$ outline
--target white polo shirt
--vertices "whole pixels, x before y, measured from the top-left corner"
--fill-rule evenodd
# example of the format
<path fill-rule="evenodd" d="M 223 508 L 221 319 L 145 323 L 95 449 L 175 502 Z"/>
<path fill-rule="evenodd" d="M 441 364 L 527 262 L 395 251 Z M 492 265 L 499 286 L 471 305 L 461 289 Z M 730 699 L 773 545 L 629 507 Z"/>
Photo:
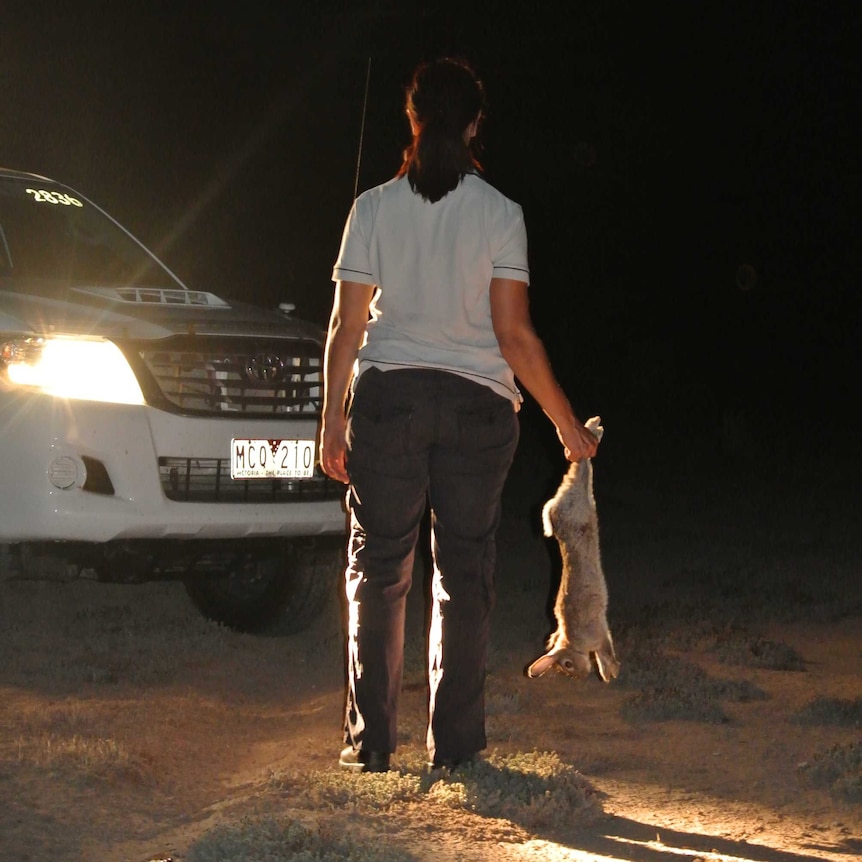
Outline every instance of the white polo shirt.
<path fill-rule="evenodd" d="M 468 174 L 454 190 L 432 205 L 413 192 L 405 175 L 369 190 L 356 199 L 345 226 L 340 252 L 331 278 L 376 285 L 366 336 L 357 359 L 357 376 L 370 365 L 386 370 L 398 368 L 431 368 L 459 374 L 487 386 L 518 404 L 521 400 L 512 371 L 501 354 L 491 321 L 489 286 L 493 276 L 529 283 L 526 232 L 521 208 L 475 174 Z"/>

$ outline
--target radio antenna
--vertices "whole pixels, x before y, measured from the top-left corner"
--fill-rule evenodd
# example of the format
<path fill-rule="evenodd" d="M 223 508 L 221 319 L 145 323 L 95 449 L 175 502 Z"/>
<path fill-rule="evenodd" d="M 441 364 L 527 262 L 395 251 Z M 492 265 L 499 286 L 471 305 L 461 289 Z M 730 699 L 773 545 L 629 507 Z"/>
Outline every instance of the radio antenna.
<path fill-rule="evenodd" d="M 357 157 L 356 169 L 354 187 L 354 200 L 358 194 L 361 161 L 364 139 L 364 135 L 370 84 L 371 64 L 371 57 L 369 56 L 367 64 L 367 70 L 362 113 L 360 133 Z"/>

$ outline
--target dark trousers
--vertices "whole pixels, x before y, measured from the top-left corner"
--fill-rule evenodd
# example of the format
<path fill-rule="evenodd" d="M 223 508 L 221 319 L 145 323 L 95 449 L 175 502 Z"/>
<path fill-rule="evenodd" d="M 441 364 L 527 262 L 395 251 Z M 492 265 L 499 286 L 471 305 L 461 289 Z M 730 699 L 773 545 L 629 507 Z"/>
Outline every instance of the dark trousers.
<path fill-rule="evenodd" d="M 518 423 L 512 402 L 482 385 L 452 374 L 431 370 L 397 370 L 385 372 L 371 369 L 359 376 L 350 412 L 348 466 L 351 527 L 346 583 L 348 606 L 348 682 L 345 741 L 365 750 L 394 752 L 397 738 L 397 708 L 402 679 L 406 597 L 410 588 L 415 550 L 426 505 L 430 502 L 434 567 L 429 652 L 430 705 L 427 744 L 431 758 L 443 760 L 464 758 L 486 747 L 484 705 L 485 668 L 494 595 L 495 537 L 500 517 L 500 497 L 518 440 Z"/>

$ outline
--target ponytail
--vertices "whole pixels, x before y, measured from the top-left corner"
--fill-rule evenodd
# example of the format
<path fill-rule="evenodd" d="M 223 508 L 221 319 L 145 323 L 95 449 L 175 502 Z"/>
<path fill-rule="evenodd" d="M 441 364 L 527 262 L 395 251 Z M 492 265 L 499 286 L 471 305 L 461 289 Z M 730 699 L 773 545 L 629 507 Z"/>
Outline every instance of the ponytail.
<path fill-rule="evenodd" d="M 468 126 L 480 119 L 485 106 L 484 87 L 466 62 L 444 58 L 418 67 L 407 91 L 406 112 L 411 122 L 413 138 L 403 155 L 403 162 L 397 176 L 407 176 L 412 189 L 433 204 L 456 188 L 465 174 L 481 168 L 472 151 L 472 137 L 465 141 Z"/>

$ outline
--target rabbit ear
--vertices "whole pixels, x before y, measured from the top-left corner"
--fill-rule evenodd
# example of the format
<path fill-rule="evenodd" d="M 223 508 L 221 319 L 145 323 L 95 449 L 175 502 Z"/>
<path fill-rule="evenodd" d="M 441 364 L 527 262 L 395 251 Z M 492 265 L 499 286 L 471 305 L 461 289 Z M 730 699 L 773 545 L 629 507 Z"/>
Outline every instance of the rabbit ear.
<path fill-rule="evenodd" d="M 616 656 L 610 633 L 608 632 L 604 638 L 602 643 L 599 649 L 592 653 L 592 657 L 595 662 L 596 668 L 599 675 L 603 681 L 608 682 L 618 676 L 620 664 Z"/>
<path fill-rule="evenodd" d="M 604 682 L 609 682 L 618 676 L 620 664 L 613 655 L 600 652 L 594 652 L 593 656 L 598 674 Z"/>
<path fill-rule="evenodd" d="M 549 652 L 532 663 L 527 670 L 527 674 L 529 678 L 536 678 L 542 676 L 556 664 L 556 652 Z"/>

